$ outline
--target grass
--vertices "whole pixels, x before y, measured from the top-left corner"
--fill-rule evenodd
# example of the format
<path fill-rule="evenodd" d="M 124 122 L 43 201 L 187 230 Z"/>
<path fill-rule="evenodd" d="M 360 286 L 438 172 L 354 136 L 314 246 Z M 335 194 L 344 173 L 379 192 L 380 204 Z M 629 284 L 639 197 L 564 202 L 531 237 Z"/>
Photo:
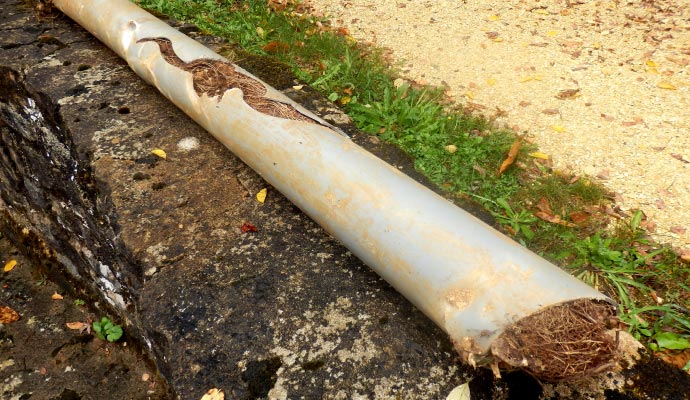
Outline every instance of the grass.
<path fill-rule="evenodd" d="M 653 243 L 641 228 L 642 216 L 639 212 L 622 220 L 611 230 L 610 198 L 605 190 L 588 179 L 552 171 L 548 160 L 528 156 L 535 148 L 524 145 L 517 157 L 518 163 L 501 174 L 496 174 L 516 137 L 513 132 L 495 128 L 491 120 L 464 111 L 462 107 L 449 105 L 441 89 L 414 85 L 400 80 L 397 71 L 381 50 L 356 43 L 345 31 L 328 27 L 326 21 L 309 15 L 298 3 L 283 9 L 272 9 L 266 0 L 241 1 L 137 0 L 142 6 L 197 25 L 203 31 L 226 38 L 252 53 L 271 56 L 288 65 L 298 77 L 344 108 L 360 129 L 396 144 L 414 157 L 417 168 L 450 195 L 470 197 L 485 206 L 495 217 L 507 234 L 618 301 L 623 323 L 632 334 L 654 350 L 690 348 L 689 268 L 670 248 Z"/>

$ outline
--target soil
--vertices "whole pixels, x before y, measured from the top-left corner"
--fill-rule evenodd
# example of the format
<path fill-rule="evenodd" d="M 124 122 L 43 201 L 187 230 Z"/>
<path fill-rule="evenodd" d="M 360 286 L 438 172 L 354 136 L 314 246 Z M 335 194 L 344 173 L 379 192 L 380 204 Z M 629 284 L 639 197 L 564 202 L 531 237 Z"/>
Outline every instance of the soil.
<path fill-rule="evenodd" d="M 527 0 L 509 2 L 476 0 L 409 1 L 311 0 L 315 13 L 331 18 L 333 25 L 346 28 L 356 39 L 390 49 L 404 76 L 411 81 L 442 86 L 460 103 L 526 135 L 553 159 L 556 168 L 594 177 L 615 193 L 617 202 L 625 210 L 641 209 L 649 219 L 648 229 L 660 242 L 669 243 L 690 254 L 690 123 L 690 4 L 688 0 L 612 1 L 565 0 L 546 2 Z"/>
<path fill-rule="evenodd" d="M 169 399 L 166 386 L 139 348 L 130 344 L 126 332 L 119 341 L 112 343 L 98 339 L 91 333 L 68 328 L 65 323 L 81 322 L 87 324 L 91 320 L 104 316 L 96 304 L 86 302 L 82 305 L 55 283 L 47 279 L 41 270 L 20 253 L 5 237 L 0 236 L 0 263 L 3 267 L 10 259 L 17 262 L 13 270 L 2 273 L 0 287 L 0 307 L 9 307 L 18 314 L 19 320 L 10 323 L 0 324 L 0 399 L 38 399 L 67 400 L 109 398 L 114 399 Z"/>

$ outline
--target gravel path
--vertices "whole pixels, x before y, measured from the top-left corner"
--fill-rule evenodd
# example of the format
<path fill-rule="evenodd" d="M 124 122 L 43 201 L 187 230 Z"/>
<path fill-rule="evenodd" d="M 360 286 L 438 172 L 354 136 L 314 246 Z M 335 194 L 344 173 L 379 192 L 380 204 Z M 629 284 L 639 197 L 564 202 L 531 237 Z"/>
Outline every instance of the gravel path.
<path fill-rule="evenodd" d="M 568 0 L 555 2 L 523 1 L 447 0 L 424 1 L 310 0 L 316 12 L 331 17 L 335 26 L 346 27 L 356 39 L 390 49 L 409 80 L 445 86 L 456 100 L 522 133 L 552 157 L 556 168 L 593 176 L 618 195 L 617 200 L 623 210 L 642 209 L 652 223 L 647 226 L 657 240 L 674 245 L 690 255 L 690 0 L 602 1 Z"/>

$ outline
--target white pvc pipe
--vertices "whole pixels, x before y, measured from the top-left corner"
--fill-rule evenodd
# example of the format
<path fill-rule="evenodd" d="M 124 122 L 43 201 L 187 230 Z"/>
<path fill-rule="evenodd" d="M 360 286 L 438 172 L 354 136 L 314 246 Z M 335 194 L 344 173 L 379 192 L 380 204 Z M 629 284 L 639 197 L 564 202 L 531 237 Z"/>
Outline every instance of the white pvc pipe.
<path fill-rule="evenodd" d="M 578 299 L 611 300 L 467 213 L 327 127 L 325 123 L 274 89 L 267 87 L 267 96 L 292 106 L 317 122 L 278 118 L 256 111 L 244 102 L 242 90 L 231 88 L 220 97 L 198 96 L 193 87 L 192 74 L 172 65 L 163 58 L 157 43 L 140 39 L 165 38 L 171 40 L 175 53 L 185 62 L 201 59 L 228 61 L 126 0 L 53 0 L 57 7 L 88 30 L 128 62 L 132 69 L 207 130 L 271 184 L 379 274 L 450 335 L 466 362 L 491 362 L 491 344 L 512 324 L 547 307 Z M 255 77 L 235 65 L 235 70 L 258 81 Z"/>

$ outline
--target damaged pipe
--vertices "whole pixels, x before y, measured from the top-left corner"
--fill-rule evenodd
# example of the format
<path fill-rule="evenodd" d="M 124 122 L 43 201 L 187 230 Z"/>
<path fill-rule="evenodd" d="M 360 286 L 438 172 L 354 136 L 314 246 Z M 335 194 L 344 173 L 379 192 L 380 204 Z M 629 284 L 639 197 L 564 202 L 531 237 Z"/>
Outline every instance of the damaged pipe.
<path fill-rule="evenodd" d="M 607 321 L 614 320 L 617 312 L 613 301 L 462 210 L 363 149 L 315 115 L 245 71 L 126 0 L 53 0 L 53 4 L 126 60 L 133 70 L 191 117 L 386 280 L 449 335 L 463 360 L 473 365 L 489 366 L 498 374 L 498 367 L 522 368 L 539 377 L 554 380 L 597 372 L 610 366 L 616 350 L 615 331 L 607 329 Z"/>

